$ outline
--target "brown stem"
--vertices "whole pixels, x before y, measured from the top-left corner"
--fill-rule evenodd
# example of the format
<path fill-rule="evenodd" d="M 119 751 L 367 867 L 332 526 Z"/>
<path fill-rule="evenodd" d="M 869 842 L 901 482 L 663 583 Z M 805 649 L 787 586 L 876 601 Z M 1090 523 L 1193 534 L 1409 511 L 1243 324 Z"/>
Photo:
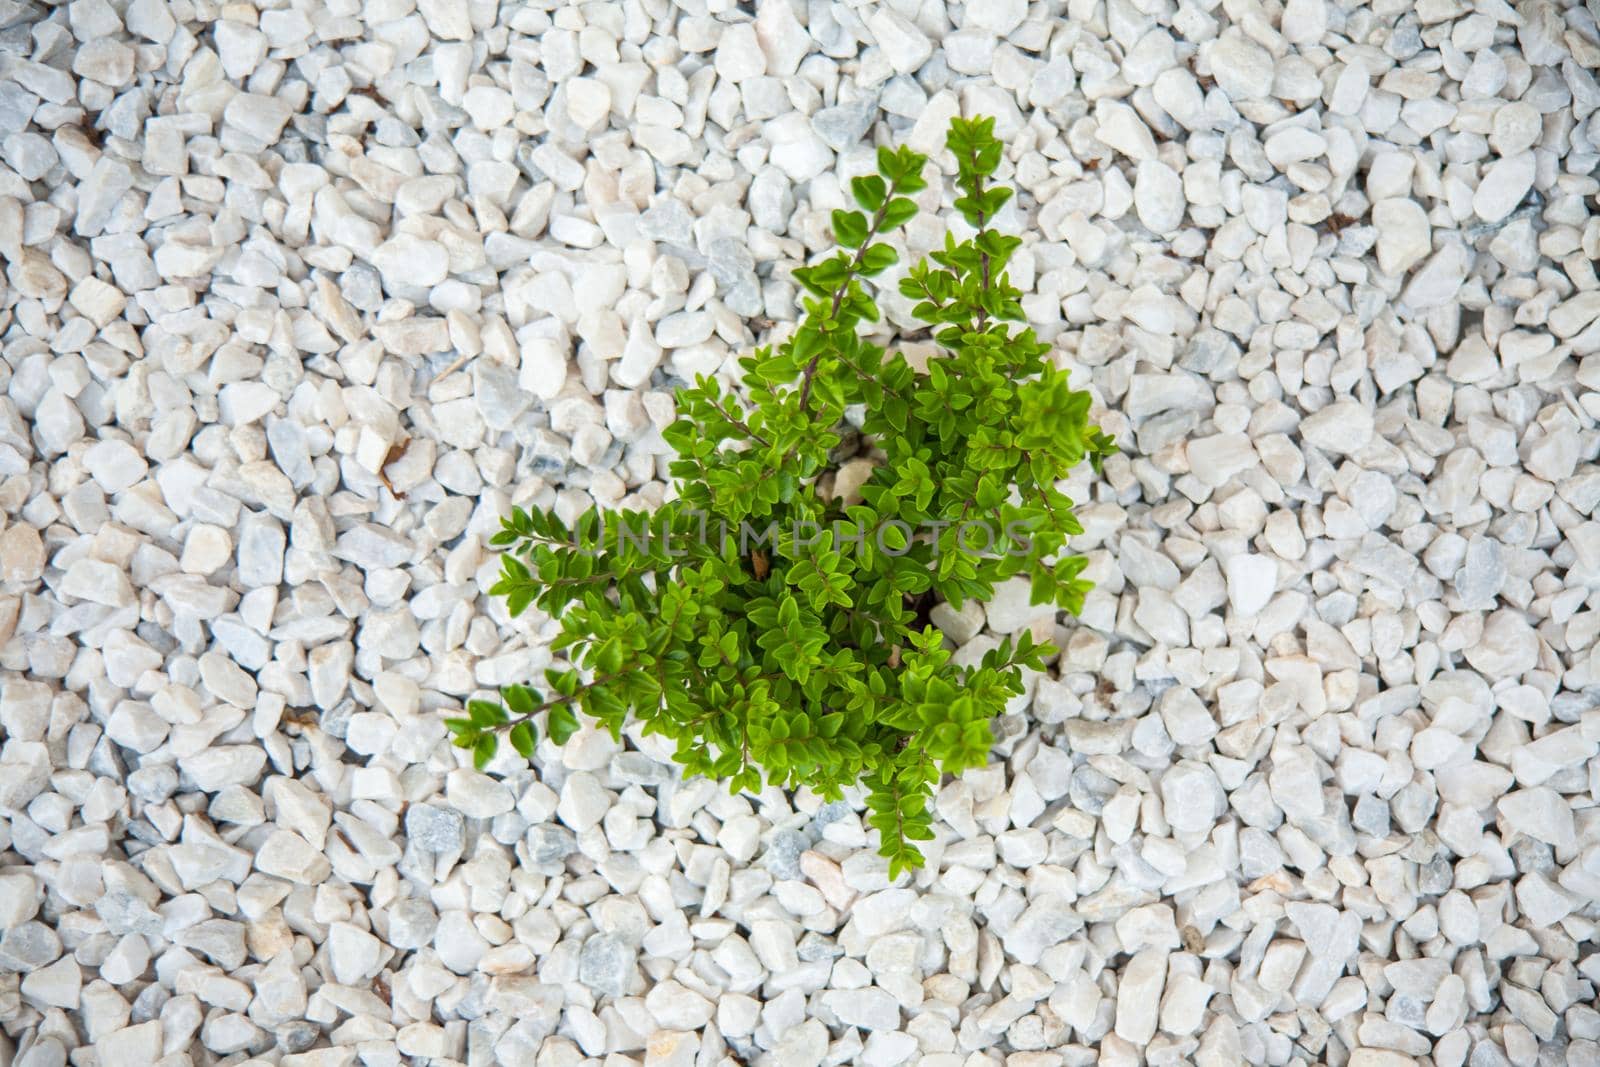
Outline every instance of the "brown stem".
<path fill-rule="evenodd" d="M 885 218 L 888 206 L 897 191 L 897 186 L 891 186 L 886 193 L 883 202 L 875 213 L 868 227 L 867 233 L 848 266 L 846 279 L 833 294 L 829 316 L 830 321 L 837 315 L 851 283 L 864 258 L 865 253 L 879 232 Z M 800 409 L 804 410 L 808 402 L 812 384 L 823 350 L 819 349 L 803 370 L 799 402 Z"/>
<path fill-rule="evenodd" d="M 757 442 L 770 448 L 771 443 L 765 438 L 751 429 L 744 421 L 734 416 L 718 401 L 712 399 L 711 404 L 725 420 Z"/>

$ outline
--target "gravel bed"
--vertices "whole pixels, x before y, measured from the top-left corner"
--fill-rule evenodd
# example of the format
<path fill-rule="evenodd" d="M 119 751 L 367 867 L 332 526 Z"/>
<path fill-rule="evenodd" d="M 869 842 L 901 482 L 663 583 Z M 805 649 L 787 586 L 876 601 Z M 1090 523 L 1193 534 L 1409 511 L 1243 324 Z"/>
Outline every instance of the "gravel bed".
<path fill-rule="evenodd" d="M 490 0 L 0 1 L 0 1057 L 22 1067 L 396 1067 L 400 1064 L 959 1067 L 1600 1064 L 1600 522 L 1599 35 L 1594 2 L 1147 0 L 790 0 L 511 4 Z M 964 660 L 1027 628 L 1060 650 L 1002 722 L 994 765 L 943 785 L 928 869 L 891 885 L 857 804 L 682 781 L 657 739 L 593 733 L 477 774 L 447 742 L 439 713 L 550 665 L 551 619 L 507 616 L 483 594 L 498 564 L 486 541 L 510 506 L 650 506 L 663 500 L 672 389 L 794 322 L 793 267 L 829 247 L 828 217 L 880 142 L 936 153 L 953 114 L 995 114 L 1018 195 L 999 224 L 1026 237 L 1014 265 L 1030 321 L 1089 389 L 1123 448 L 1098 482 L 1074 476 L 1096 588 L 1080 620 L 1038 611 L 1020 587 L 936 620 Z M 942 239 L 953 163 L 903 238 L 912 256 Z M 885 328 L 913 323 L 890 284 Z"/>

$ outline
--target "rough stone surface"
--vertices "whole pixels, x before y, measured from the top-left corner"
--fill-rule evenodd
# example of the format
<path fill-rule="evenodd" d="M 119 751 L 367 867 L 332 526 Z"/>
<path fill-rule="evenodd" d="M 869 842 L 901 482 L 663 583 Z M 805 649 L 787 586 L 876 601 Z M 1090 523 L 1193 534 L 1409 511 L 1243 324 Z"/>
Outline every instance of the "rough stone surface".
<path fill-rule="evenodd" d="M 1600 41 L 1592 2 L 1256 3 L 801 2 L 197 4 L 188 0 L 0 0 L 0 1055 L 20 1067 L 534 1065 L 974 1067 L 1600 1064 L 1596 767 L 1600 744 L 1600 223 Z M 936 157 L 922 218 L 889 238 L 903 265 L 938 244 L 954 193 L 942 135 L 954 114 L 995 116 L 1011 199 L 994 224 L 1023 238 L 1010 269 L 1029 323 L 1122 446 L 1099 477 L 1073 472 L 1092 590 L 1078 619 L 1031 605 L 1025 580 L 929 617 L 961 663 L 1027 631 L 1049 654 L 998 722 L 992 764 L 938 784 L 929 867 L 890 883 L 861 799 L 683 781 L 660 737 L 593 730 L 477 772 L 440 723 L 470 699 L 560 664 L 551 622 L 486 597 L 499 565 L 488 539 L 509 506 L 650 509 L 665 500 L 673 388 L 702 374 L 739 381 L 738 357 L 787 331 L 798 313 L 792 270 L 829 247 L 831 218 L 880 145 L 907 144 Z M 914 326 L 896 268 L 873 282 L 883 345 Z M 853 501 L 877 463 L 864 448 L 834 482 Z"/>

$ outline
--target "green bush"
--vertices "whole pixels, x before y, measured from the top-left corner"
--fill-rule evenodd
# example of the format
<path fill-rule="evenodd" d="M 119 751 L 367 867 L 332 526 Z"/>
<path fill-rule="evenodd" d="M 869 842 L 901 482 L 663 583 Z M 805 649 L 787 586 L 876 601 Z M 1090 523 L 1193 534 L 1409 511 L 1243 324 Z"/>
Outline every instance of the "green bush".
<path fill-rule="evenodd" d="M 1022 667 L 1042 669 L 1041 650 L 1026 633 L 988 653 L 977 667 L 956 666 L 926 614 L 934 603 L 989 599 L 997 582 L 1025 574 L 1034 601 L 1077 612 L 1090 585 L 1079 576 L 1085 561 L 1064 551 L 1068 536 L 1082 531 L 1057 483 L 1085 458 L 1096 465 L 1114 446 L 1088 419 L 1090 396 L 1072 389 L 1031 329 L 1010 327 L 1023 313 L 1005 266 L 1021 240 L 990 228 L 1012 191 L 987 184 L 1002 158 L 992 119 L 954 121 L 947 142 L 959 165 L 957 208 L 974 234 L 964 241 L 952 237 L 899 282 L 941 350 L 921 372 L 857 334 L 858 323 L 879 318 L 872 294 L 862 283 L 896 263 L 896 252 L 878 238 L 913 218 L 926 158 L 904 148 L 878 150 L 878 174 L 850 182 L 858 210 L 833 212 L 840 252 L 793 274 L 809 295 L 803 320 L 788 340 L 743 359 L 742 395 L 705 377 L 677 393 L 680 415 L 664 436 L 679 454 L 670 467 L 678 496 L 654 512 L 589 512 L 570 529 L 549 512 L 514 510 L 492 542 L 504 548 L 502 576 L 492 590 L 515 616 L 532 604 L 562 622 L 556 647 L 575 668 L 547 670 L 542 690 L 514 684 L 447 722 L 456 743 L 486 765 L 503 735 L 525 758 L 533 753 L 538 725 L 560 745 L 586 716 L 618 736 L 630 716 L 671 739 L 685 771 L 729 780 L 732 790 L 807 786 L 829 800 L 864 781 L 870 817 L 893 875 L 922 864 L 916 842 L 932 838 L 930 800 L 941 775 L 985 764 L 992 746 L 991 722 L 1023 688 Z M 844 431 L 851 408 L 864 409 L 860 431 L 884 456 L 853 499 L 826 491 L 849 452 Z"/>

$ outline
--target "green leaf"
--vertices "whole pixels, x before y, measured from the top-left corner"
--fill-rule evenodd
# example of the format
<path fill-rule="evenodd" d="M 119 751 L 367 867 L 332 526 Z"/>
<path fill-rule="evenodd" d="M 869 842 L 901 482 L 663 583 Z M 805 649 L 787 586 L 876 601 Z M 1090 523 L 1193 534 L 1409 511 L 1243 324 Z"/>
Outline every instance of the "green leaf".
<path fill-rule="evenodd" d="M 489 733 L 480 737 L 473 747 L 473 759 L 474 767 L 481 772 L 494 758 L 498 749 L 498 743 L 497 734 Z"/>
<path fill-rule="evenodd" d="M 526 686 L 518 684 L 502 687 L 501 694 L 502 698 L 511 712 L 521 716 L 531 714 L 537 709 L 538 699 L 536 694 Z"/>
<path fill-rule="evenodd" d="M 563 696 L 571 697 L 576 694 L 581 684 L 579 677 L 576 671 L 551 668 L 546 671 L 546 680 L 557 693 Z"/>
<path fill-rule="evenodd" d="M 842 247 L 852 249 L 860 247 L 866 239 L 868 232 L 868 221 L 860 211 L 847 211 L 835 209 L 832 214 L 832 222 L 836 239 Z"/>
<path fill-rule="evenodd" d="M 902 177 L 904 170 L 903 160 L 897 153 L 887 147 L 879 147 L 877 151 L 877 168 L 880 175 L 892 182 Z"/>
<path fill-rule="evenodd" d="M 888 191 L 883 179 L 877 175 L 864 175 L 852 179 L 851 184 L 852 195 L 856 202 L 865 212 L 876 212 L 883 204 Z"/>
<path fill-rule="evenodd" d="M 484 700 L 471 700 L 466 707 L 472 723 L 479 727 L 492 727 L 507 721 L 507 714 L 500 705 Z"/>
<path fill-rule="evenodd" d="M 917 209 L 915 202 L 907 198 L 896 198 L 888 203 L 884 216 L 884 229 L 891 229 L 898 228 L 915 216 Z"/>
<path fill-rule="evenodd" d="M 898 254 L 889 246 L 881 243 L 869 246 L 862 256 L 862 273 L 868 276 L 876 275 L 894 264 L 898 261 Z"/>
<path fill-rule="evenodd" d="M 613 637 L 605 640 L 597 649 L 594 654 L 594 662 L 596 667 L 607 674 L 615 674 L 621 671 L 625 655 L 624 647 L 618 638 Z"/>
<path fill-rule="evenodd" d="M 563 745 L 578 731 L 579 723 L 575 715 L 567 705 L 561 704 L 551 708 L 547 716 L 546 731 L 550 739 L 558 746 Z"/>
<path fill-rule="evenodd" d="M 508 734 L 508 738 L 516 751 L 525 759 L 531 759 L 535 751 L 536 737 L 534 728 L 530 722 L 523 721 L 512 727 Z"/>

